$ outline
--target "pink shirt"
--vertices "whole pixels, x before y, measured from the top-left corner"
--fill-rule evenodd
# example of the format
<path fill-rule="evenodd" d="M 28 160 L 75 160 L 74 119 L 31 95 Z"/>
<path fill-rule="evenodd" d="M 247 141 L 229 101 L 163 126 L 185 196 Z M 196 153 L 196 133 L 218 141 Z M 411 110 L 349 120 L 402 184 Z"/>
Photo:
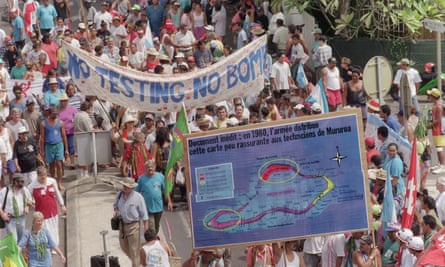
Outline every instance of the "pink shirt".
<path fill-rule="evenodd" d="M 57 51 L 58 47 L 56 43 L 52 41 L 51 42 L 50 44 L 42 43 L 42 50 L 43 50 L 47 53 L 50 63 L 50 67 L 53 68 L 57 68 Z"/>
<path fill-rule="evenodd" d="M 75 114 L 77 113 L 77 109 L 69 105 L 64 109 L 60 109 L 59 116 L 60 120 L 64 122 L 66 134 L 74 134 L 74 126 L 73 122 Z"/>

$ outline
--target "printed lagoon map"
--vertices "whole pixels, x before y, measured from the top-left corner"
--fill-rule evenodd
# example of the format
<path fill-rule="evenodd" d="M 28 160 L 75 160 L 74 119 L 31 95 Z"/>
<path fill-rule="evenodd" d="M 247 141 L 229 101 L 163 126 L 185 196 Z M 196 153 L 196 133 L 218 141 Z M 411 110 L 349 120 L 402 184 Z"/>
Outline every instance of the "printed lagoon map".
<path fill-rule="evenodd" d="M 368 228 L 365 182 L 362 169 L 359 133 L 355 114 L 315 120 L 308 122 L 294 122 L 261 128 L 244 128 L 218 134 L 187 138 L 187 143 L 191 182 L 190 199 L 194 247 L 198 248 L 235 245 L 301 237 Z"/>

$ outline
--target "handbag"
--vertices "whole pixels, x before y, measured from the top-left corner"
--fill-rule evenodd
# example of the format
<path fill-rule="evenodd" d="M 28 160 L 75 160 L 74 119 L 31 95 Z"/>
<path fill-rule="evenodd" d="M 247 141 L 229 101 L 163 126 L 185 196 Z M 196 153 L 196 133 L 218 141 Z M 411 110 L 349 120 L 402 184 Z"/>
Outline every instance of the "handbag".
<path fill-rule="evenodd" d="M 3 213 L 5 210 L 6 202 L 9 190 L 9 189 L 8 185 L 6 188 L 6 192 L 3 203 L 2 207 Z M 0 217 L 0 229 L 2 229 L 6 227 L 6 224 L 4 220 Z"/>
<path fill-rule="evenodd" d="M 358 100 L 359 104 L 364 105 L 365 105 L 367 101 L 367 97 L 364 90 L 362 89 L 361 89 L 358 94 Z"/>
<path fill-rule="evenodd" d="M 119 215 L 115 216 L 114 215 L 111 219 L 111 229 L 114 230 L 119 230 L 121 221 L 122 221 L 122 217 Z"/>
<path fill-rule="evenodd" d="M 114 215 L 111 219 L 110 221 L 111 225 L 111 229 L 116 231 L 120 229 L 120 227 L 122 220 L 122 216 L 118 215 Z M 117 199 L 115 203 L 117 207 L 117 204 L 119 201 L 123 193 L 123 191 L 122 190 L 119 194 Z"/>

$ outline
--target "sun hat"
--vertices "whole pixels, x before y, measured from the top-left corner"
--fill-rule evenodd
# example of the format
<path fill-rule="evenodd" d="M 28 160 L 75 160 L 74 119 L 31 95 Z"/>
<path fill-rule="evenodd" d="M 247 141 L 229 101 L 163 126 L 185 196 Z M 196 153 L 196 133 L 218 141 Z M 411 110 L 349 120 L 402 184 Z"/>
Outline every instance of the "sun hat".
<path fill-rule="evenodd" d="M 124 186 L 130 188 L 134 188 L 138 185 L 137 184 L 133 178 L 127 177 L 125 178 L 121 181 L 118 181 Z"/>
<path fill-rule="evenodd" d="M 50 78 L 48 84 L 58 84 L 57 79 L 55 78 Z"/>
<path fill-rule="evenodd" d="M 122 122 L 122 125 L 126 124 L 128 122 L 133 122 L 137 123 L 138 121 L 135 117 L 131 116 L 124 116 L 124 118 Z"/>
<path fill-rule="evenodd" d="M 437 88 L 432 88 L 431 90 L 427 90 L 427 94 L 432 96 L 436 98 L 439 98 L 441 95 L 440 89 L 439 91 Z"/>
<path fill-rule="evenodd" d="M 413 61 L 412 63 L 408 58 L 403 58 L 398 62 L 397 63 L 398 66 L 403 65 L 413 65 Z"/>
<path fill-rule="evenodd" d="M 374 99 L 370 99 L 366 104 L 368 108 L 376 112 L 379 112 L 380 110 L 380 104 L 378 100 Z"/>
<path fill-rule="evenodd" d="M 251 30 L 251 34 L 252 33 L 257 36 L 260 35 L 262 35 L 265 31 L 263 28 L 259 27 L 255 27 Z"/>
<path fill-rule="evenodd" d="M 209 31 L 213 32 L 214 30 L 214 26 L 210 25 L 206 25 L 205 27 L 204 25 L 204 29 L 207 31 Z"/>
<path fill-rule="evenodd" d="M 148 55 L 157 56 L 159 55 L 159 52 L 154 48 L 149 48 L 147 51 L 147 53 Z"/>
<path fill-rule="evenodd" d="M 86 29 L 86 25 L 83 23 L 79 23 L 78 28 L 81 29 Z"/>
<path fill-rule="evenodd" d="M 184 53 L 180 52 L 178 52 L 175 57 L 176 58 L 185 58 L 185 57 Z"/>
<path fill-rule="evenodd" d="M 386 181 L 387 175 L 387 171 L 381 168 L 377 170 L 376 171 L 376 179 Z"/>
<path fill-rule="evenodd" d="M 59 100 L 60 101 L 65 101 L 69 100 L 69 98 L 66 93 L 64 93 L 60 95 Z"/>

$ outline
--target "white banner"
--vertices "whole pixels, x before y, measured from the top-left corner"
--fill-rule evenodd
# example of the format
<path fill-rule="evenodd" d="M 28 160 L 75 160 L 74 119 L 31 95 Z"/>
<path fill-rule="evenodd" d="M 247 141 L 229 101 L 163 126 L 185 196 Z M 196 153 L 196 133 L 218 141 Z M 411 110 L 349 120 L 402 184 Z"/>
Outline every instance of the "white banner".
<path fill-rule="evenodd" d="M 44 80 L 36 80 L 32 81 L 28 80 L 21 80 L 9 79 L 6 81 L 6 85 L 8 96 L 10 100 L 14 98 L 14 95 L 12 91 L 13 86 L 17 86 L 16 85 L 20 86 L 23 90 L 22 92 L 25 97 L 26 98 L 35 97 L 43 98 L 42 88 L 43 86 Z M 64 83 L 64 88 L 66 88 L 66 86 L 65 86 L 70 79 L 70 77 L 60 77 L 60 78 Z"/>
<path fill-rule="evenodd" d="M 215 103 L 219 101 L 226 100 L 259 92 L 264 86 L 264 64 L 266 52 L 266 36 L 254 41 L 243 48 L 235 52 L 230 56 L 208 67 L 195 72 L 176 74 L 157 74 L 144 72 L 123 68 L 115 64 L 104 62 L 98 58 L 90 55 L 83 51 L 73 47 L 68 44 L 64 44 L 68 63 L 68 71 L 73 80 L 84 94 L 91 94 L 126 107 L 131 107 L 138 110 L 155 112 L 166 111 L 180 111 L 182 101 L 189 108 Z"/>

